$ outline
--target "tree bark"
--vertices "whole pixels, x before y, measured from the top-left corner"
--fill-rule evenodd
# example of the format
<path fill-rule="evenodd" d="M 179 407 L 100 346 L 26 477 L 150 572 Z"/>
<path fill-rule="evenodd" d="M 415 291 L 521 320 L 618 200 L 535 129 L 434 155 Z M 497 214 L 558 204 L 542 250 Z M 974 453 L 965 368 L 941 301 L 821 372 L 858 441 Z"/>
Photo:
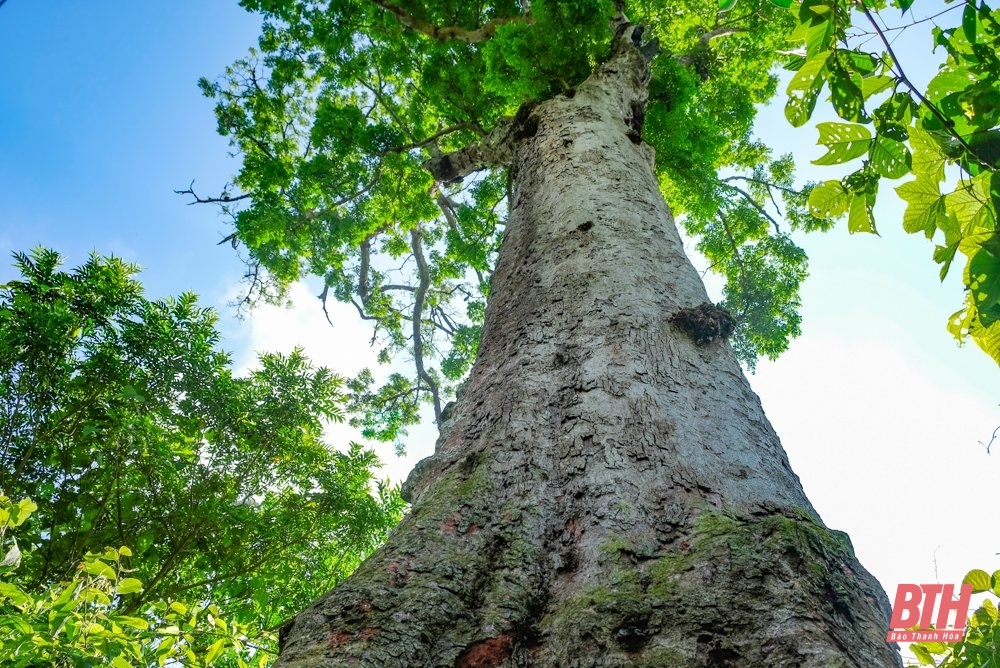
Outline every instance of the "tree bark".
<path fill-rule="evenodd" d="M 278 666 L 410 666 L 499 667 L 694 666 L 858 667 L 901 666 L 897 650 L 885 642 L 890 607 L 878 583 L 858 564 L 847 536 L 825 528 L 806 496 L 727 343 L 719 336 L 706 343 L 670 322 L 675 313 L 709 301 L 703 285 L 687 258 L 654 174 L 652 152 L 635 134 L 645 102 L 649 66 L 625 27 L 609 60 L 572 94 L 558 96 L 535 107 L 515 147 L 513 205 L 493 281 L 478 359 L 430 458 L 420 463 L 404 488 L 414 506 L 386 543 L 354 575 L 283 628 Z"/>

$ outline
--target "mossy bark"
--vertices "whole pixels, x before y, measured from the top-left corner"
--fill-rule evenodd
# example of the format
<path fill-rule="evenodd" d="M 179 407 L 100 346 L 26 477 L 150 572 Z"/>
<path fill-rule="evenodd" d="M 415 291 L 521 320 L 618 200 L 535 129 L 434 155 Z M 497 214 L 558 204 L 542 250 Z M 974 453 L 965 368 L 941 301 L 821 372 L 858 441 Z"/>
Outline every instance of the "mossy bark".
<path fill-rule="evenodd" d="M 599 666 L 899 666 L 898 652 L 884 641 L 890 611 L 882 588 L 857 562 L 847 538 L 822 526 L 725 340 L 699 341 L 671 323 L 671 316 L 709 301 L 698 276 L 686 257 L 654 175 L 652 151 L 636 139 L 636 111 L 645 104 L 648 64 L 623 25 L 612 57 L 570 96 L 559 96 L 533 108 L 531 128 L 512 148 L 515 189 L 509 222 L 493 281 L 479 358 L 431 457 L 416 468 L 405 488 L 414 507 L 390 538 L 351 578 L 298 616 L 282 633 L 280 666 L 594 667 Z"/>

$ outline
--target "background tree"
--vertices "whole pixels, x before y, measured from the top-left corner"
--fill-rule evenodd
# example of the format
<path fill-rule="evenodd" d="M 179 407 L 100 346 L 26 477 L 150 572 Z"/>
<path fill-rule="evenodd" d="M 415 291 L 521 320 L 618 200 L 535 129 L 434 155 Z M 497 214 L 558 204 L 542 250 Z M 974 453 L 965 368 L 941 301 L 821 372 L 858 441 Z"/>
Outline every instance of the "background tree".
<path fill-rule="evenodd" d="M 271 628 L 348 574 L 398 520 L 402 504 L 397 492 L 372 477 L 378 462 L 372 453 L 355 444 L 346 452 L 333 451 L 322 439 L 324 421 L 343 419 L 343 381 L 326 369 L 314 369 L 301 354 L 260 356 L 260 368 L 243 377 L 233 376 L 228 355 L 219 351 L 214 311 L 198 307 L 192 294 L 162 301 L 147 301 L 134 277 L 138 269 L 117 259 L 94 257 L 70 273 L 59 269 L 60 256 L 49 249 L 15 256 L 22 278 L 0 286 L 0 488 L 15 499 L 30 497 L 40 508 L 18 534 L 25 558 L 17 577 L 31 591 L 71 578 L 88 553 L 124 545 L 130 547 L 143 589 L 119 601 L 123 615 L 143 609 L 149 602 L 180 599 L 221 606 L 229 618 L 258 630 Z"/>
<path fill-rule="evenodd" d="M 792 14 L 768 5 L 726 15 L 706 3 L 515 2 L 246 2 L 266 16 L 260 47 L 203 90 L 216 99 L 219 125 L 244 160 L 231 189 L 195 201 L 219 203 L 235 220 L 230 241 L 248 251 L 249 299 L 280 299 L 287 284 L 309 271 L 324 278 L 323 294 L 352 303 L 373 322 L 386 360 L 397 354 L 413 359 L 413 371 L 363 395 L 369 432 L 393 439 L 428 401 L 442 430 L 435 455 L 417 466 L 404 489 L 415 506 L 382 550 L 284 630 L 283 664 L 452 665 L 899 665 L 898 655 L 884 643 L 887 607 L 884 594 L 854 559 L 849 543 L 823 526 L 803 494 L 723 338 L 749 363 L 757 354 L 777 354 L 797 331 L 797 291 L 806 259 L 788 238 L 788 229 L 828 227 L 805 210 L 805 194 L 792 187 L 790 159 L 773 157 L 750 135 L 754 104 L 772 96 L 777 80 L 769 72 L 795 23 Z M 726 311 L 710 304 L 674 230 L 663 193 L 717 270 L 727 274 Z M 770 213 L 782 198 L 782 221 Z M 372 388 L 364 373 L 355 389 Z"/>

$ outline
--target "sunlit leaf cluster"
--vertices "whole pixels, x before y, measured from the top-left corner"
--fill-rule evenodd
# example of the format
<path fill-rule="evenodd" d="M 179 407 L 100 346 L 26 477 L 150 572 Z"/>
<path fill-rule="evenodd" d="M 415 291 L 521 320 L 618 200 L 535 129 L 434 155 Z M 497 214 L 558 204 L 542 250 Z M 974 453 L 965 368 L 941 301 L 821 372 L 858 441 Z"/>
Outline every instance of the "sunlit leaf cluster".
<path fill-rule="evenodd" d="M 963 584 L 971 584 L 974 594 L 987 594 L 978 608 L 968 616 L 963 640 L 956 643 L 924 642 L 913 643 L 909 646 L 910 650 L 917 658 L 919 665 L 935 666 L 939 668 L 978 668 L 998 665 L 1000 661 L 1000 615 L 994 598 L 1000 597 L 1000 571 L 995 571 L 992 575 L 980 569 L 974 569 L 967 574 L 963 580 Z"/>
<path fill-rule="evenodd" d="M 998 222 L 1000 184 L 993 181 L 1000 158 L 1000 58 L 996 55 L 1000 37 L 1000 15 L 984 1 L 957 2 L 934 17 L 933 48 L 943 55 L 943 62 L 924 89 L 915 86 L 905 70 L 921 63 L 901 61 L 893 50 L 889 31 L 907 28 L 905 13 L 902 25 L 890 28 L 873 12 L 880 8 L 876 3 L 848 3 L 841 0 L 806 0 L 799 10 L 799 24 L 791 37 L 805 48 L 788 66 L 796 72 L 788 86 L 787 118 L 796 126 L 809 120 L 821 92 L 828 87 L 833 109 L 843 121 L 818 123 L 819 141 L 828 151 L 814 163 L 831 166 L 861 161 L 861 167 L 839 180 L 828 180 L 813 189 L 808 205 L 816 217 L 835 219 L 846 215 L 850 232 L 877 232 L 873 211 L 881 181 L 912 177 L 894 189 L 907 205 L 902 227 L 909 233 L 922 233 L 936 244 L 933 256 L 943 281 L 956 258 L 961 258 L 966 296 L 964 307 L 949 318 L 948 329 L 960 342 L 970 338 L 1000 364 L 1000 228 Z M 882 52 L 869 53 L 871 39 L 875 39 Z M 905 12 L 912 2 L 900 2 L 895 4 Z"/>
<path fill-rule="evenodd" d="M 44 588 L 26 586 L 19 566 L 6 558 L 0 566 L 0 653 L 5 667 L 28 668 L 45 665 L 57 668 L 158 666 L 264 668 L 272 660 L 273 633 L 253 633 L 252 627 L 226 617 L 215 604 L 191 605 L 178 600 L 149 600 L 125 613 L 123 602 L 133 600 L 144 590 L 143 582 L 133 576 L 137 569 L 125 566 L 134 553 L 126 546 L 86 553 L 67 578 Z M 24 523 L 39 508 L 28 498 L 15 502 L 0 493 L 0 554 L 18 549 L 14 530 Z"/>
<path fill-rule="evenodd" d="M 260 355 L 258 368 L 241 377 L 232 374 L 230 357 L 218 349 L 217 315 L 199 306 L 193 294 L 160 301 L 147 300 L 134 277 L 138 269 L 117 259 L 93 256 L 74 271 L 61 270 L 58 253 L 42 249 L 15 257 L 21 277 L 0 287 L 0 489 L 14 498 L 31 498 L 40 508 L 20 530 L 19 545 L 24 557 L 17 577 L 29 591 L 71 579 L 78 563 L 109 545 L 127 545 L 136 557 L 135 575 L 145 587 L 121 602 L 128 615 L 152 601 L 182 598 L 220 605 L 235 620 L 259 630 L 271 628 L 348 575 L 399 520 L 402 504 L 396 491 L 373 477 L 379 460 L 357 444 L 339 453 L 322 439 L 325 423 L 344 419 L 347 405 L 346 382 L 325 369 L 313 367 L 301 353 Z"/>

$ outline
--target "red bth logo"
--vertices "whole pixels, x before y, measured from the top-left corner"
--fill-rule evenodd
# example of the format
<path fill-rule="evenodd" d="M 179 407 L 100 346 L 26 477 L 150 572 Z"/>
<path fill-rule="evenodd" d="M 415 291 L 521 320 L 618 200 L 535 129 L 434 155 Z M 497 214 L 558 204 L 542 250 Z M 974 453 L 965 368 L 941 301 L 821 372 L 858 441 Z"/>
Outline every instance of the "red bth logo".
<path fill-rule="evenodd" d="M 955 585 L 927 584 L 899 584 L 892 608 L 893 612 L 887 637 L 888 642 L 906 642 L 923 641 L 951 643 L 961 641 L 963 637 L 973 588 L 971 584 L 962 584 L 959 598 L 955 598 Z M 940 601 L 934 627 L 931 626 L 931 620 L 939 595 Z M 956 612 L 954 624 L 948 629 L 949 616 L 952 611 Z"/>

